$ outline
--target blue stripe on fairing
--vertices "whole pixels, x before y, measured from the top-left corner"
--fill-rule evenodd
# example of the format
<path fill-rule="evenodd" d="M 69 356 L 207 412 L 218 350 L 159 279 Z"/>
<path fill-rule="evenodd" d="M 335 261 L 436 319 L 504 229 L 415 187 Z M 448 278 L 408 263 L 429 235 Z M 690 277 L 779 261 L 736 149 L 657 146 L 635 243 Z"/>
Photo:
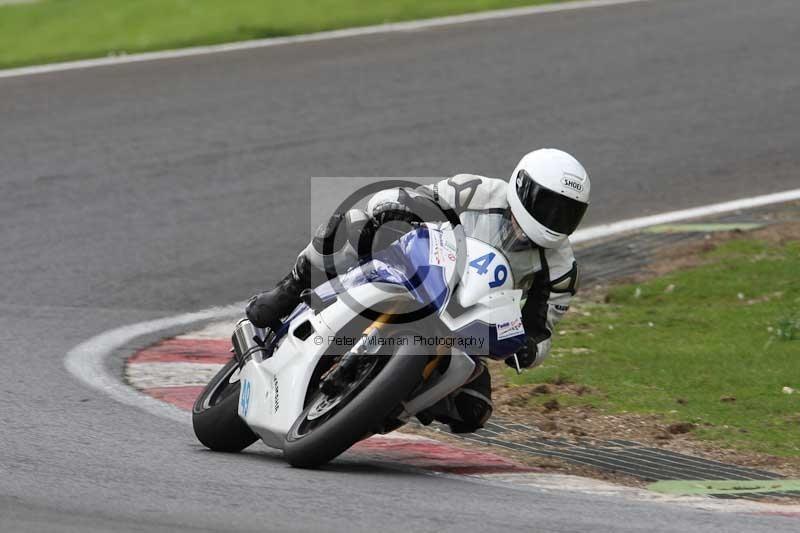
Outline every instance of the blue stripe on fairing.
<path fill-rule="evenodd" d="M 406 234 L 385 249 L 362 261 L 359 265 L 338 277 L 338 288 L 330 280 L 314 289 L 325 302 L 341 291 L 370 283 L 381 282 L 404 287 L 421 306 L 432 305 L 438 312 L 446 302 L 450 291 L 445 279 L 444 268 L 436 265 L 431 265 L 429 261 L 429 233 L 427 228 L 420 228 Z"/>
<path fill-rule="evenodd" d="M 432 306 L 438 313 L 447 301 L 450 292 L 445 279 L 444 268 L 436 265 L 431 265 L 429 261 L 429 229 L 420 228 L 406 234 L 385 249 L 362 261 L 347 272 L 339 276 L 337 286 L 330 280 L 314 289 L 323 301 L 328 301 L 341 292 L 366 284 L 380 282 L 404 287 L 421 306 Z M 309 307 L 301 302 L 284 321 L 273 339 L 273 345 L 287 333 L 290 322 Z"/>
<path fill-rule="evenodd" d="M 440 312 L 448 300 L 449 290 L 445 278 L 444 268 L 436 265 L 431 265 L 429 259 L 429 229 L 420 228 L 406 234 L 385 249 L 360 262 L 359 266 L 338 277 L 339 287 L 329 281 L 318 286 L 315 291 L 324 301 L 328 301 L 342 291 L 370 283 L 381 282 L 404 287 L 421 306 L 431 306 Z M 471 356 L 490 355 L 494 358 L 503 359 L 515 353 L 525 346 L 525 334 L 518 335 L 501 340 L 497 339 L 497 329 L 495 325 L 479 321 L 475 321 L 454 332 L 456 337 L 463 338 L 483 339 L 483 349 L 477 347 L 473 352 L 466 350 Z M 276 333 L 273 343 L 285 335 L 292 320 L 309 308 L 302 302 L 287 318 Z"/>

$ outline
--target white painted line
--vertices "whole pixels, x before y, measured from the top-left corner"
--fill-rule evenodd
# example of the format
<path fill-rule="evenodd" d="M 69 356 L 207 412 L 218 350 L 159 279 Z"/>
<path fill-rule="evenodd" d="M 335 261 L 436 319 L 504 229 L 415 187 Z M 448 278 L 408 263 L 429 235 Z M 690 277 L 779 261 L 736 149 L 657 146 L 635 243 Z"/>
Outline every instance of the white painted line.
<path fill-rule="evenodd" d="M 800 200 L 800 188 L 782 192 L 721 203 L 637 218 L 592 227 L 576 231 L 570 239 L 575 244 L 601 239 L 653 226 L 681 221 L 740 210 L 744 210 L 779 203 Z"/>
<path fill-rule="evenodd" d="M 540 14 L 652 1 L 653 0 L 577 0 L 563 3 L 489 11 L 395 23 L 391 23 L 285 37 L 271 38 L 163 51 L 100 58 L 11 69 L 0 70 L 0 78 L 7 78 L 64 71 L 157 60 L 182 58 L 203 55 L 319 41 L 370 35 L 422 30 L 454 25 Z"/>
<path fill-rule="evenodd" d="M 105 364 L 106 359 L 115 352 L 139 337 L 170 328 L 186 326 L 202 321 L 241 314 L 245 303 L 240 303 L 231 306 L 184 314 L 125 326 L 108 331 L 94 337 L 75 347 L 66 354 L 65 365 L 68 371 L 89 387 L 105 393 L 121 403 L 142 409 L 154 415 L 184 423 L 190 423 L 190 414 L 164 402 L 155 399 L 130 387 L 108 371 Z"/>
<path fill-rule="evenodd" d="M 41 0 L 0 0 L 0 7 L 12 5 L 23 4 L 28 4 L 37 3 Z"/>

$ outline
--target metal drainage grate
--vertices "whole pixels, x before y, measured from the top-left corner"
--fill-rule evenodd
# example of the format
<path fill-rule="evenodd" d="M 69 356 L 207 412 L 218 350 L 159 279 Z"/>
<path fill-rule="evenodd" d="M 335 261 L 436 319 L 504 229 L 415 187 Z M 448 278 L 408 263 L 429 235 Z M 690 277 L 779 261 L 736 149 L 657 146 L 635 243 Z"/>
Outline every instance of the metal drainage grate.
<path fill-rule="evenodd" d="M 453 435 L 464 440 L 544 457 L 558 458 L 573 464 L 591 467 L 604 471 L 623 474 L 647 481 L 682 480 L 782 480 L 783 476 L 770 472 L 733 465 L 647 446 L 633 441 L 621 440 L 600 441 L 585 439 L 570 440 L 544 437 L 539 430 L 525 425 L 499 419 L 495 419 L 476 433 Z M 799 491 L 786 491 L 711 495 L 720 498 L 741 498 L 796 497 Z M 436 431 L 447 432 L 441 426 L 435 425 L 428 428 Z"/>

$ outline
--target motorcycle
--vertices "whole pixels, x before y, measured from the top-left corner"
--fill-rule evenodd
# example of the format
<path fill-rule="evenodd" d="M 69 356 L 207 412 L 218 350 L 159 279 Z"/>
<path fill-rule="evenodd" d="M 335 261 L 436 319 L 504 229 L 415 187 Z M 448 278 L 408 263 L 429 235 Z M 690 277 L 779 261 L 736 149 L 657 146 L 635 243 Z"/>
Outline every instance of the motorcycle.
<path fill-rule="evenodd" d="M 450 395 L 473 378 L 481 356 L 504 359 L 516 353 L 526 343 L 520 309 L 521 290 L 515 290 L 510 265 L 501 252 L 483 241 L 466 237 L 458 238 L 450 228 L 428 224 L 417 227 L 343 274 L 301 294 L 301 302 L 276 331 L 258 329 L 244 318 L 236 325 L 232 338 L 234 357 L 213 377 L 193 405 L 193 427 L 198 440 L 213 451 L 239 452 L 260 438 L 267 446 L 282 450 L 286 460 L 295 467 L 314 468 L 324 465 L 364 438 L 394 431 L 416 417 L 425 424 L 443 413 L 455 416 Z"/>

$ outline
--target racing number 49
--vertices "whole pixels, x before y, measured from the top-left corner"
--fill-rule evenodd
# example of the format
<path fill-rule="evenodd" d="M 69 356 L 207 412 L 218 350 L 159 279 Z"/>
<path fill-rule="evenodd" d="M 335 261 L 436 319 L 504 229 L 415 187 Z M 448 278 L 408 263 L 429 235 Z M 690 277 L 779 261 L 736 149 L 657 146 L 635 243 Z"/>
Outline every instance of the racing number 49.
<path fill-rule="evenodd" d="M 469 263 L 469 266 L 474 267 L 479 275 L 484 275 L 489 271 L 489 267 L 496 256 L 496 253 L 491 252 L 475 259 Z M 498 264 L 495 268 L 493 274 L 494 279 L 488 282 L 490 288 L 495 288 L 504 284 L 507 279 L 508 275 L 507 267 L 502 264 Z"/>

